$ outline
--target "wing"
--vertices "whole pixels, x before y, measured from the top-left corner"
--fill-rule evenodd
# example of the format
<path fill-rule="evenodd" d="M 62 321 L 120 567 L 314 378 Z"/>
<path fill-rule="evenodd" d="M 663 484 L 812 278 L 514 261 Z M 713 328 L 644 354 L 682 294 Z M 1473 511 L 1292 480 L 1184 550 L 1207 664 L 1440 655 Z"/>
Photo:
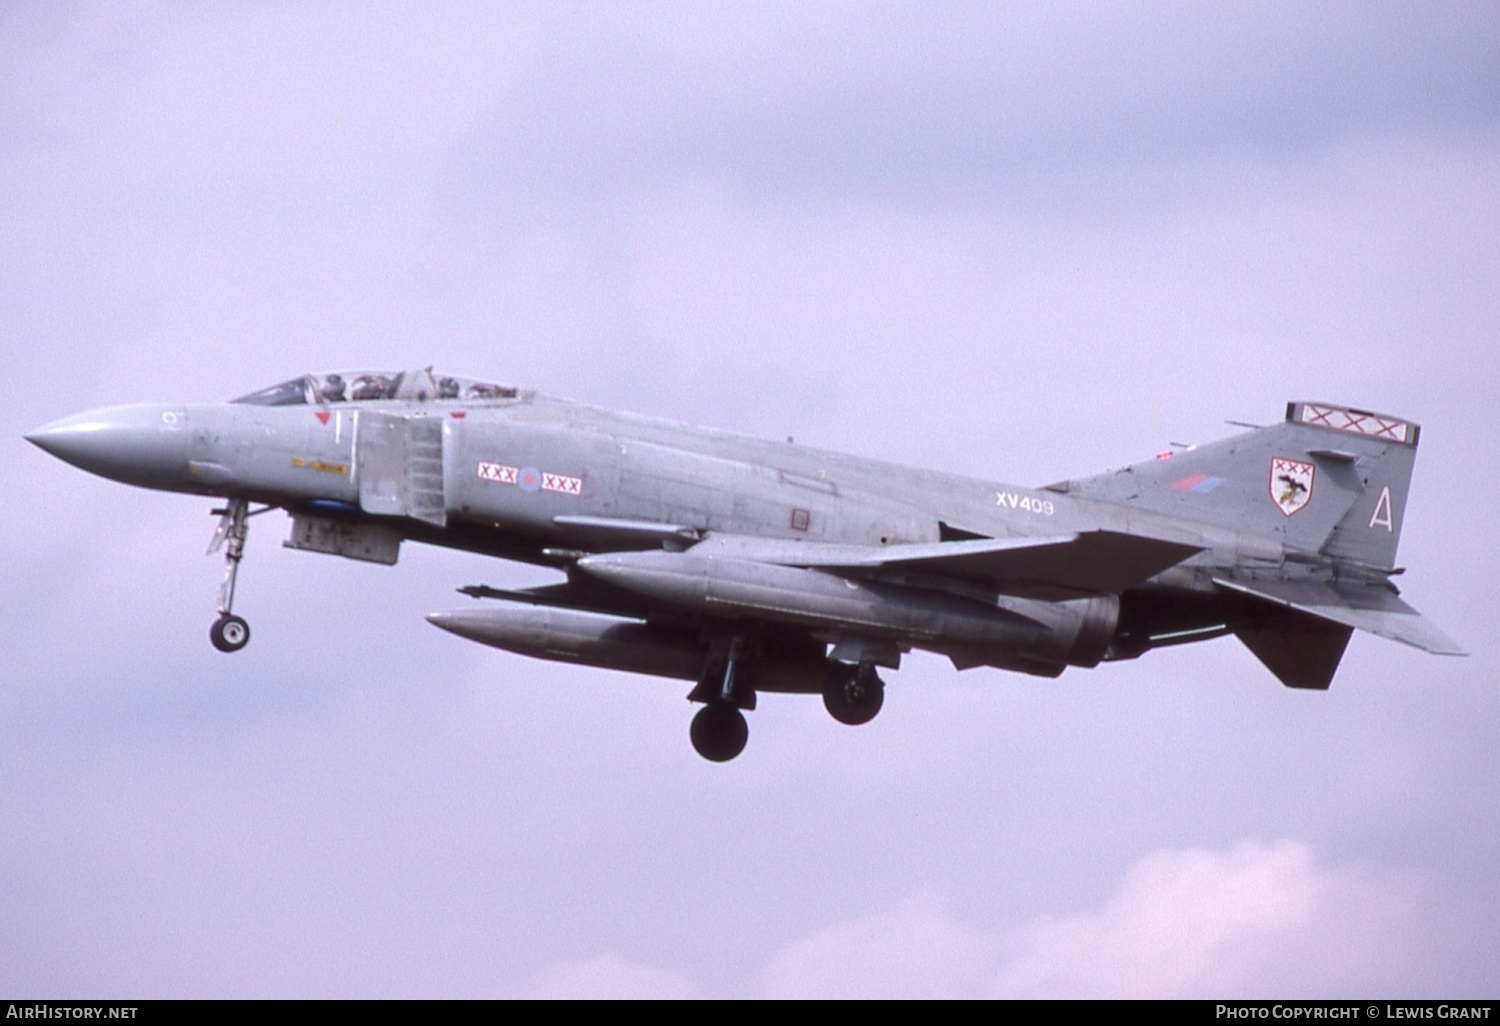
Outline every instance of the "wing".
<path fill-rule="evenodd" d="M 1118 594 L 1203 551 L 1199 546 L 1110 531 L 1093 531 L 1043 538 L 986 539 L 884 546 L 837 545 L 712 535 L 690 550 L 695 554 L 840 573 L 865 573 L 885 569 L 905 570 L 977 583 L 1014 596 L 1059 601 L 1102 594 Z"/>

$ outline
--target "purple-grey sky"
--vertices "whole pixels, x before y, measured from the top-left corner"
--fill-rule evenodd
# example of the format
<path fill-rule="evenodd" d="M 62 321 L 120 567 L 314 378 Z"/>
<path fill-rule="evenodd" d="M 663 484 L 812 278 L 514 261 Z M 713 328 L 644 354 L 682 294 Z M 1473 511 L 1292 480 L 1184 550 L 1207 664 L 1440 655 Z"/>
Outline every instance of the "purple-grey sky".
<path fill-rule="evenodd" d="M 1494 996 L 1500 988 L 1500 717 L 1494 436 L 1500 407 L 1500 8 L 1488 3 L 989 4 L 13 4 L 0 5 L 0 321 L 13 392 L 1 421 L 0 612 L 0 992 L 41 996 L 1016 995 Z M 454 586 L 549 581 L 547 573 L 409 545 L 391 569 L 282 550 L 283 515 L 255 520 L 236 607 L 256 629 L 249 649 L 225 658 L 206 639 L 221 563 L 205 556 L 211 502 L 134 490 L 79 473 L 23 442 L 23 431 L 84 408 L 134 401 L 225 399 L 311 369 L 429 365 L 619 408 L 1023 484 L 1088 473 L 1279 417 L 1287 398 L 1327 399 L 1409 416 L 1425 429 L 1401 549 L 1404 595 L 1474 654 L 1447 660 L 1359 635 L 1328 694 L 1289 692 L 1231 639 L 1044 681 L 910 656 L 867 728 L 838 726 L 813 698 L 765 696 L 745 756 L 720 767 L 693 755 L 683 684 L 529 661 L 441 634 L 421 614 L 466 604 Z"/>

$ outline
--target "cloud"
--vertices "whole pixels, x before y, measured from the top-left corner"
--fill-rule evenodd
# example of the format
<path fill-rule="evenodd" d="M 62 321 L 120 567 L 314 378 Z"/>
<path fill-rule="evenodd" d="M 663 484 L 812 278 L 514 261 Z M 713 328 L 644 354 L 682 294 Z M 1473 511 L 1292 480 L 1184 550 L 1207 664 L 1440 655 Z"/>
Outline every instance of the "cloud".
<path fill-rule="evenodd" d="M 1118 892 L 1100 911 L 1039 922 L 1017 935 L 1015 953 L 1004 965 L 993 983 L 996 994 L 1019 997 L 1173 997 L 1283 993 L 1301 977 L 1335 991 L 1360 967 L 1349 955 L 1373 946 L 1360 928 L 1382 919 L 1399 920 L 1412 910 L 1414 897 L 1408 884 L 1353 868 L 1320 865 L 1307 845 L 1291 840 L 1268 846 L 1244 843 L 1227 853 L 1199 850 L 1163 850 L 1145 857 L 1131 870 Z M 1290 975 L 1282 972 L 1280 965 L 1305 959 Z M 1386 941 L 1401 937 L 1400 930 L 1380 930 Z"/>
<path fill-rule="evenodd" d="M 1426 888 L 1401 875 L 1320 862 L 1306 843 L 1286 840 L 1268 845 L 1246 842 L 1227 852 L 1192 849 L 1163 849 L 1140 859 L 1101 908 L 1069 917 L 1043 918 L 1012 932 L 992 935 L 969 928 L 928 899 L 912 900 L 898 910 L 826 928 L 785 948 L 765 969 L 764 992 L 775 997 L 935 997 L 1149 998 L 1432 991 L 1440 982 L 1446 962 L 1443 939 L 1429 925 L 1446 919 Z"/>
<path fill-rule="evenodd" d="M 593 958 L 559 964 L 539 974 L 523 988 L 518 996 L 534 999 L 606 1000 L 688 999 L 699 996 L 696 987 L 689 981 L 677 975 L 607 953 Z"/>
<path fill-rule="evenodd" d="M 992 957 L 993 941 L 957 923 L 933 898 L 925 896 L 908 901 L 893 913 L 831 926 L 789 946 L 772 959 L 763 976 L 763 987 L 767 996 L 798 999 L 881 998 L 895 999 L 932 998 L 975 992 Z"/>
<path fill-rule="evenodd" d="M 1146 997 L 1180 993 L 1210 972 L 1216 952 L 1237 940 L 1291 927 L 1308 917 L 1316 892 L 1308 849 L 1289 841 L 1270 848 L 1243 845 L 1227 855 L 1198 850 L 1157 852 L 1134 867 L 1118 894 L 1099 912 L 1036 925 L 1023 935 L 1022 954 L 1005 967 L 996 985 L 1001 993 L 1016 996 L 1081 996 Z"/>
<path fill-rule="evenodd" d="M 975 930 L 930 893 L 908 899 L 892 910 L 828 926 L 786 945 L 768 960 L 753 987 L 762 997 L 804 999 L 898 999 L 960 997 L 1049 998 L 1233 998 L 1393 994 L 1408 996 L 1451 994 L 1464 986 L 1447 972 L 1454 953 L 1471 934 L 1434 889 L 1412 875 L 1323 860 L 1303 841 L 1283 840 L 1269 845 L 1246 841 L 1229 850 L 1161 849 L 1141 858 L 1099 908 L 1069 916 L 1045 916 L 1013 929 Z M 535 976 L 521 993 L 541 997 L 693 997 L 706 991 L 683 976 L 613 954 L 558 965 Z"/>

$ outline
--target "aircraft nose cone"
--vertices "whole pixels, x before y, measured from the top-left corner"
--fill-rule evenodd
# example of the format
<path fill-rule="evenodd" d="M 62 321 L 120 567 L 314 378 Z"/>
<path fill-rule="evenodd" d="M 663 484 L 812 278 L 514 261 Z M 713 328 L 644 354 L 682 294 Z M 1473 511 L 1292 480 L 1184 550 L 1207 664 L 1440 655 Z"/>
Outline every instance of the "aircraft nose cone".
<path fill-rule="evenodd" d="M 91 411 L 58 420 L 26 434 L 26 439 L 50 454 L 84 470 L 125 483 L 154 488 L 173 488 L 181 483 L 186 473 L 188 456 L 188 436 L 185 411 L 177 407 L 155 406 L 120 406 Z"/>

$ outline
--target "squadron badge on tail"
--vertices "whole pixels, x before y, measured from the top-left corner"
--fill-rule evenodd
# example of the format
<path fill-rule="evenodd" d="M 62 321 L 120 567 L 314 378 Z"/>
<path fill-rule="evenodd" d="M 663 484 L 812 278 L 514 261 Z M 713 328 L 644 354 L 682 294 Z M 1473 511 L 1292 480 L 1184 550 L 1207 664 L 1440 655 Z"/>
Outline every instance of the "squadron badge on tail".
<path fill-rule="evenodd" d="M 1306 506 L 1311 497 L 1316 469 L 1314 464 L 1280 457 L 1272 457 L 1269 487 L 1271 498 L 1285 516 L 1291 516 Z"/>

